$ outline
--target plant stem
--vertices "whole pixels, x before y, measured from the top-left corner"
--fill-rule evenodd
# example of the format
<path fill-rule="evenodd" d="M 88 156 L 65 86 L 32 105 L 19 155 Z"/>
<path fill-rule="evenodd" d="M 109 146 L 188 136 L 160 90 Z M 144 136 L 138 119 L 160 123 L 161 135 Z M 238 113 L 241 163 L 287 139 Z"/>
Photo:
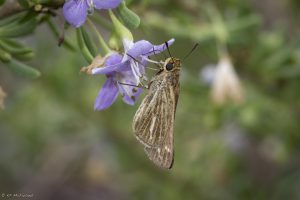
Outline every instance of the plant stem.
<path fill-rule="evenodd" d="M 96 34 L 99 44 L 102 48 L 104 52 L 104 54 L 108 54 L 111 50 L 110 49 L 103 38 L 99 31 L 98 31 L 96 27 L 90 19 L 87 20 L 88 24 L 94 33 Z"/>

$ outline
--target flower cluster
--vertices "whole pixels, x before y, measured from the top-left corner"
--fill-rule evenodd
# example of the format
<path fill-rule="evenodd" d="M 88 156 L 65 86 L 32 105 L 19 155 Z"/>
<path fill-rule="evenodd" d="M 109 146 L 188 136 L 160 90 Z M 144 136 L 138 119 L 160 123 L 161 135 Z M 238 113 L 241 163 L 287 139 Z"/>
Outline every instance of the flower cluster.
<path fill-rule="evenodd" d="M 96 56 L 90 65 L 81 69 L 81 70 L 93 75 L 100 74 L 106 75 L 107 79 L 99 92 L 94 105 L 94 110 L 104 110 L 113 104 L 120 93 L 124 102 L 130 105 L 134 104 L 142 91 L 143 81 L 147 79 L 145 73 L 145 67 L 149 61 L 148 56 L 154 55 L 166 50 L 167 46 L 165 43 L 160 45 L 152 45 L 149 41 L 141 40 L 134 43 L 132 34 L 115 16 L 112 11 L 108 11 L 118 37 L 123 40 L 124 54 L 110 50 L 105 43 L 97 31 L 98 36 L 104 42 L 101 42 L 102 47 L 107 50 L 108 53 L 104 57 Z M 94 8 L 99 9 L 109 9 L 117 7 L 123 0 L 68 0 L 63 7 L 63 12 L 66 19 L 73 26 L 78 27 L 82 25 L 85 21 L 89 10 Z M 174 39 L 172 39 L 167 42 L 169 46 L 173 44 Z"/>

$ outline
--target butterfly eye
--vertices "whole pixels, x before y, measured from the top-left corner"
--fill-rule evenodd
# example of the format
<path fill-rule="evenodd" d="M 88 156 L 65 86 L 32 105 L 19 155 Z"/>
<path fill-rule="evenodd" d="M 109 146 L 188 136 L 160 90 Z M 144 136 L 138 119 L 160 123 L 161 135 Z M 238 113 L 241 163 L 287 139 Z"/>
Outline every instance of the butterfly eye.
<path fill-rule="evenodd" d="M 167 63 L 166 68 L 168 71 L 172 70 L 174 66 L 173 67 L 173 63 Z"/>

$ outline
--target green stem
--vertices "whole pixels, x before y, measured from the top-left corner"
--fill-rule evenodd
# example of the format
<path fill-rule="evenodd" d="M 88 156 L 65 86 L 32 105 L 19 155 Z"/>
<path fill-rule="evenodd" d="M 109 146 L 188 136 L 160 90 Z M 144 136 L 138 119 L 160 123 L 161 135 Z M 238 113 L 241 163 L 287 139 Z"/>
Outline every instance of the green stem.
<path fill-rule="evenodd" d="M 223 45 L 227 43 L 229 36 L 228 30 L 220 13 L 213 5 L 209 4 L 208 5 L 206 8 L 206 11 L 211 21 L 215 36 L 219 43 L 222 43 Z"/>
<path fill-rule="evenodd" d="M 60 34 L 58 29 L 51 18 L 48 18 L 46 21 L 46 22 L 53 34 L 58 40 L 60 36 Z M 65 47 L 72 51 L 76 51 L 76 48 L 71 41 L 68 40 L 70 39 L 64 38 L 64 42 L 61 44 Z"/>
<path fill-rule="evenodd" d="M 108 54 L 111 50 L 110 49 L 106 43 L 102 36 L 93 23 L 89 18 L 88 21 L 87 19 L 88 24 L 94 33 L 96 34 L 99 44 L 102 48 L 104 52 L 104 54 Z"/>
<path fill-rule="evenodd" d="M 225 43 L 221 43 L 217 41 L 217 49 L 219 58 L 225 57 L 223 56 L 226 55 L 227 57 L 228 53 L 227 47 Z"/>
<path fill-rule="evenodd" d="M 111 24 L 108 20 L 104 19 L 103 18 L 102 16 L 98 17 L 97 15 L 91 15 L 90 18 L 97 23 L 101 25 L 101 27 L 103 27 L 109 31 L 112 31 L 113 30 L 113 26 Z"/>
<path fill-rule="evenodd" d="M 91 53 L 89 51 L 85 45 L 83 41 L 81 30 L 79 28 L 77 29 L 76 30 L 77 40 L 82 54 L 88 63 L 91 63 L 93 61 L 93 57 Z"/>

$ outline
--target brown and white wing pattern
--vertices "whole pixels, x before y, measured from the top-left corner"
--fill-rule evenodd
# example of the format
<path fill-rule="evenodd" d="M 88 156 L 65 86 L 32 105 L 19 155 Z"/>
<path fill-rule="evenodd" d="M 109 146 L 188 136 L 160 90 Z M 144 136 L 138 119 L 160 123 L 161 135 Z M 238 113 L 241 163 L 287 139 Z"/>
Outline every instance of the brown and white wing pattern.
<path fill-rule="evenodd" d="M 157 165 L 163 168 L 172 168 L 174 150 L 173 149 L 173 130 L 175 113 L 179 92 L 179 74 L 168 73 L 166 74 L 161 74 L 156 76 L 151 82 L 149 93 L 145 97 L 135 115 L 133 121 L 133 128 L 136 138 L 144 145 L 146 153 L 150 159 Z"/>
<path fill-rule="evenodd" d="M 173 132 L 170 132 L 166 134 L 166 137 L 164 142 L 162 145 L 153 147 L 145 147 L 144 149 L 149 159 L 153 161 L 153 163 L 163 168 L 165 168 L 169 169 L 172 167 L 174 159 L 173 137 Z"/>

